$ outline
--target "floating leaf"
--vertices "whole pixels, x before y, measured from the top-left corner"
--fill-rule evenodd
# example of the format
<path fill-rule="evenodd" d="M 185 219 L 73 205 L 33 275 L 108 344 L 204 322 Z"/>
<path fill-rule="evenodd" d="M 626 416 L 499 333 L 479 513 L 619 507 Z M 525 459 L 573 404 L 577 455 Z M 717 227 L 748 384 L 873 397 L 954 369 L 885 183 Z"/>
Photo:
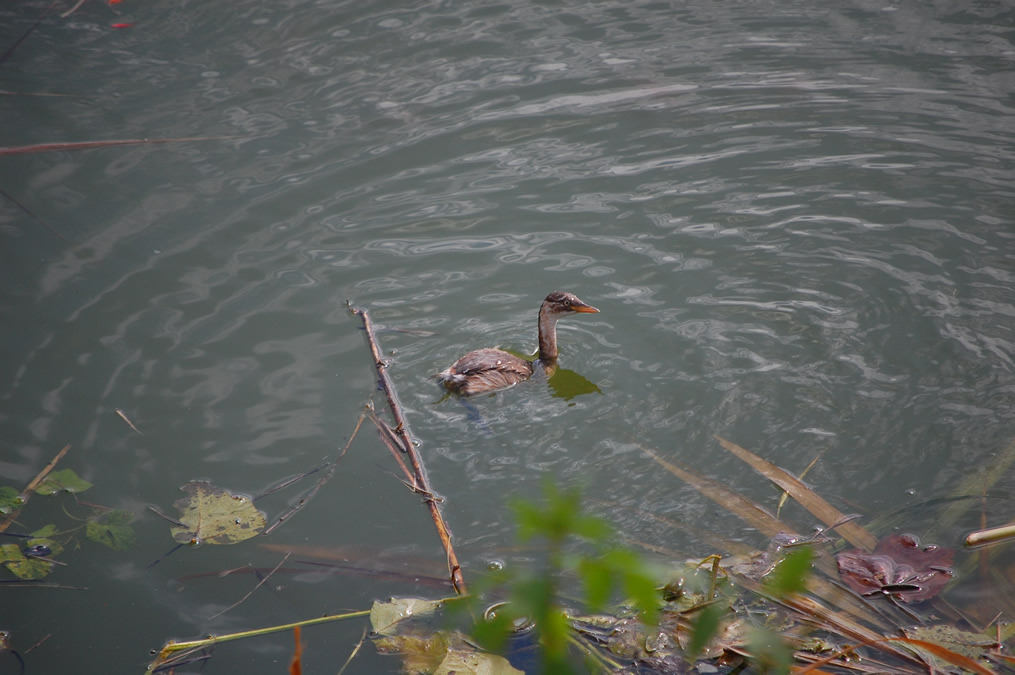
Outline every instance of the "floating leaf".
<path fill-rule="evenodd" d="M 195 545 L 203 543 L 214 544 L 232 544 L 254 537 L 262 531 L 266 524 L 265 515 L 257 509 L 248 497 L 233 494 L 206 481 L 191 481 L 180 488 L 189 495 L 180 499 L 173 504 L 181 513 L 179 520 L 185 527 L 171 527 L 171 533 L 177 542 Z"/>
<path fill-rule="evenodd" d="M 371 609 L 370 615 L 371 625 L 374 632 L 383 635 L 395 635 L 398 631 L 398 623 L 409 618 L 432 615 L 442 605 L 441 601 L 435 601 L 416 598 L 392 598 L 389 602 L 383 602 L 375 601 Z"/>
<path fill-rule="evenodd" d="M 903 602 L 913 602 L 925 600 L 937 595 L 953 576 L 951 566 L 955 550 L 934 546 L 921 548 L 919 541 L 915 536 L 907 534 L 893 534 L 881 540 L 872 554 L 856 549 L 837 554 L 836 559 L 841 578 L 853 590 L 862 595 L 871 595 L 879 592 L 893 595 Z"/>
<path fill-rule="evenodd" d="M 52 495 L 62 491 L 74 493 L 80 493 L 92 487 L 92 484 L 82 479 L 71 469 L 65 469 L 51 472 L 35 489 L 35 493 L 46 496 Z"/>
<path fill-rule="evenodd" d="M 46 538 L 55 536 L 58 532 L 57 526 L 51 523 L 31 533 L 34 538 Z"/>
<path fill-rule="evenodd" d="M 794 593 L 802 593 L 806 588 L 811 566 L 814 556 L 813 550 L 808 546 L 802 546 L 790 552 L 765 578 L 767 588 L 778 599 Z"/>
<path fill-rule="evenodd" d="M 721 621 L 725 612 L 718 604 L 710 604 L 703 607 L 692 622 L 692 627 L 689 638 L 685 646 L 685 653 L 688 659 L 692 661 L 696 659 L 708 643 L 718 634 L 721 627 Z"/>
<path fill-rule="evenodd" d="M 52 570 L 53 564 L 36 556 L 26 556 L 19 544 L 0 545 L 0 563 L 4 564 L 17 578 L 25 580 L 37 580 L 46 577 Z M 49 540 L 37 539 L 31 539 L 25 545 L 25 550 L 46 546 Z M 61 548 L 53 542 L 49 542 L 54 544 L 54 547 L 58 553 Z"/>
<path fill-rule="evenodd" d="M 428 637 L 391 635 L 378 638 L 374 642 L 377 652 L 381 654 L 397 654 L 401 657 L 403 670 L 410 673 L 431 672 L 439 665 L 448 652 L 451 641 L 450 637 L 441 631 Z"/>
<path fill-rule="evenodd" d="M 14 512 L 21 508 L 24 502 L 19 493 L 16 489 L 8 486 L 4 486 L 0 488 L 0 516 L 5 516 Z"/>
<path fill-rule="evenodd" d="M 994 671 L 982 665 L 975 660 L 953 650 L 955 643 L 945 646 L 934 642 L 906 637 L 891 637 L 885 639 L 903 643 L 908 646 L 918 648 L 918 650 L 928 652 L 937 658 L 958 666 L 964 670 L 982 675 L 994 675 Z M 988 650 L 984 650 L 982 654 L 987 654 Z M 989 653 L 995 653 L 991 649 Z"/>
<path fill-rule="evenodd" d="M 117 509 L 104 512 L 96 518 L 88 521 L 86 528 L 87 537 L 91 540 L 102 544 L 114 550 L 125 551 L 133 548 L 136 542 L 136 535 L 130 524 L 133 520 L 134 516 L 131 512 Z"/>
<path fill-rule="evenodd" d="M 859 525 L 851 521 L 819 495 L 802 483 L 800 479 L 749 451 L 719 436 L 715 436 L 716 440 L 726 449 L 747 463 L 775 484 L 803 506 L 812 514 L 823 521 L 827 527 L 835 528 L 837 532 L 853 545 L 869 551 L 874 546 L 876 539 Z"/>
<path fill-rule="evenodd" d="M 472 675 L 524 675 L 524 671 L 519 670 L 511 666 L 510 662 L 502 656 L 492 654 L 460 649 L 451 649 L 434 672 L 434 675 L 451 675 L 455 674 Z"/>
<path fill-rule="evenodd" d="M 954 626 L 941 624 L 933 626 L 918 626 L 905 631 L 908 637 L 936 644 L 974 660 L 980 659 L 986 656 L 995 645 L 996 638 L 979 633 L 963 631 Z"/>

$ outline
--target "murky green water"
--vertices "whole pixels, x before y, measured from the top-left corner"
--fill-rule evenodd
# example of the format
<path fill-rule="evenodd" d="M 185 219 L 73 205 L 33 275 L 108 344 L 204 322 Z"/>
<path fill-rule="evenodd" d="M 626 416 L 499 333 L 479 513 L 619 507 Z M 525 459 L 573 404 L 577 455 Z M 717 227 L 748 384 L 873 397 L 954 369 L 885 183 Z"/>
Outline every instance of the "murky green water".
<path fill-rule="evenodd" d="M 61 463 L 96 484 L 81 499 L 136 512 L 137 548 L 122 554 L 85 542 L 50 579 L 89 590 L 0 588 L 0 625 L 25 652 L 30 672 L 139 672 L 164 639 L 234 631 L 368 606 L 375 597 L 440 591 L 399 582 L 336 576 L 293 563 L 239 607 L 209 621 L 255 585 L 254 576 L 183 578 L 247 565 L 272 569 L 290 549 L 299 560 L 335 559 L 440 577 L 444 559 L 426 511 L 393 475 L 396 468 L 372 431 L 361 431 L 330 482 L 306 508 L 269 537 L 234 546 L 179 551 L 150 568 L 173 545 L 168 525 L 144 508 L 151 503 L 170 513 L 180 485 L 199 477 L 248 495 L 317 466 L 343 446 L 366 399 L 382 404 L 363 334 L 344 301 L 371 309 L 397 386 L 468 576 L 496 559 L 515 565 L 508 498 L 539 495 L 542 479 L 580 486 L 633 546 L 645 541 L 691 558 L 715 552 L 712 544 L 649 516 L 665 516 L 762 547 L 763 539 L 646 458 L 639 443 L 774 506 L 776 492 L 711 440 L 718 433 L 795 472 L 822 454 L 806 479 L 821 493 L 865 519 L 905 507 L 905 528 L 920 534 L 937 515 L 922 501 L 944 494 L 1009 442 L 1015 419 L 1015 253 L 1014 12 L 1000 4 L 713 2 L 487 3 L 137 3 L 87 3 L 66 19 L 52 13 L 0 68 L 0 127 L 0 145 L 144 138 L 231 137 L 218 140 L 0 156 L 0 184 L 1 198 L 0 484 L 22 487 L 67 443 L 74 447 Z M 585 394 L 537 380 L 467 406 L 443 396 L 430 377 L 469 349 L 491 346 L 532 351 L 538 302 L 554 289 L 571 290 L 603 312 L 560 322 L 561 365 L 600 390 Z M 283 635 L 220 648 L 204 672 L 284 673 L 292 637 Z M 336 670 L 361 635 L 359 623 L 305 631 L 307 671 Z M 31 1 L 0 9 L 0 51 L 14 44 L 49 4 Z M 26 529 L 69 520 L 58 501 L 35 498 L 22 518 Z M 259 503 L 272 518 L 300 495 L 291 489 Z M 398 667 L 367 652 L 354 662 L 362 673 Z M 1010 502 L 987 514 L 993 525 L 1011 520 Z M 939 535 L 950 546 L 979 520 Z M 805 530 L 813 519 L 790 507 L 788 518 Z M 114 413 L 118 407 L 145 433 L 137 435 Z M 1015 480 L 1005 476 L 994 492 L 1009 495 Z"/>

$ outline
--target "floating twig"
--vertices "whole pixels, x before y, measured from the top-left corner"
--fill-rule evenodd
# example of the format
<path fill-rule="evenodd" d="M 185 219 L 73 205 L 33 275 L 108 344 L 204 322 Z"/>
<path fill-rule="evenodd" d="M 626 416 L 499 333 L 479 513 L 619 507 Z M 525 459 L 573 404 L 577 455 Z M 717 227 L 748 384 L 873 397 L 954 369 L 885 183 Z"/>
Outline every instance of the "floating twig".
<path fill-rule="evenodd" d="M 369 616 L 370 610 L 358 611 L 320 617 L 312 619 L 223 635 L 211 636 L 202 639 L 178 642 L 172 641 L 165 644 L 159 652 L 153 666 L 163 663 L 169 657 L 178 652 L 197 650 L 206 648 L 226 642 L 269 634 L 289 630 L 297 626 L 304 626 L 317 625 L 325 623 Z"/>
<path fill-rule="evenodd" d="M 39 223 L 55 236 L 67 243 L 72 243 L 70 240 L 50 225 L 35 214 L 30 209 L 8 193 L 6 191 L 0 190 L 0 195 L 6 198 L 17 206 L 34 220 Z"/>
<path fill-rule="evenodd" d="M 216 618 L 240 605 L 244 602 L 257 590 L 268 581 L 289 558 L 292 554 L 287 551 L 285 555 L 279 563 L 265 576 L 261 577 L 258 583 L 238 601 L 232 605 L 209 617 L 208 620 Z"/>
<path fill-rule="evenodd" d="M 371 406 L 370 411 L 371 419 L 377 428 L 382 441 L 390 451 L 394 459 L 401 469 L 407 480 L 402 482 L 412 489 L 416 489 L 415 479 L 412 473 L 408 468 L 401 456 L 404 453 L 399 449 L 401 444 L 394 432 L 388 425 L 378 418 Z"/>
<path fill-rule="evenodd" d="M 353 660 L 364 643 L 367 633 L 367 628 L 364 627 L 361 637 L 344 664 L 339 670 L 337 675 L 342 675 L 352 660 Z"/>
<path fill-rule="evenodd" d="M 68 444 L 51 460 L 27 486 L 20 496 L 21 503 L 19 507 L 8 515 L 6 519 L 0 522 L 0 532 L 5 531 L 14 521 L 20 510 L 24 508 L 31 495 L 36 488 L 46 477 L 69 450 L 72 446 Z"/>
<path fill-rule="evenodd" d="M 78 0 L 71 8 L 64 12 L 60 14 L 60 18 L 67 18 L 72 14 L 84 4 L 85 0 Z"/>
<path fill-rule="evenodd" d="M 0 64 L 4 63 L 13 53 L 37 28 L 57 3 L 56 0 L 54 0 L 44 11 L 35 23 L 8 49 L 0 56 Z"/>
<path fill-rule="evenodd" d="M 226 140 L 240 138 L 240 136 L 210 136 L 208 137 L 201 137 L 122 139 L 98 141 L 70 142 L 37 144 L 24 146 L 0 147 L 0 156 L 19 154 L 27 154 L 44 152 L 81 150 L 120 146 L 178 143 L 217 140 Z"/>
<path fill-rule="evenodd" d="M 818 453 L 807 466 L 797 477 L 801 481 L 803 481 L 807 474 L 816 464 L 825 452 L 823 451 Z M 780 489 L 781 495 L 778 501 L 775 516 L 779 518 L 782 510 L 789 497 L 789 493 Z"/>
<path fill-rule="evenodd" d="M 1007 525 L 975 531 L 967 535 L 964 542 L 967 547 L 973 547 L 997 543 L 1015 538 L 1015 523 Z"/>
<path fill-rule="evenodd" d="M 353 308 L 351 312 L 361 317 L 379 378 L 379 382 L 386 395 L 396 426 L 392 431 L 399 440 L 402 449 L 408 455 L 412 469 L 415 487 L 425 494 L 434 495 L 413 442 L 410 437 L 406 423 L 391 380 L 386 371 L 387 364 L 382 359 L 368 312 L 364 309 Z M 431 515 L 446 553 L 450 579 L 455 591 L 462 596 L 466 593 L 465 583 L 459 563 L 451 542 L 451 536 L 441 513 L 438 500 L 432 497 L 423 499 Z"/>
<path fill-rule="evenodd" d="M 757 471 L 774 483 L 815 516 L 853 545 L 868 551 L 873 550 L 877 544 L 877 539 L 858 524 L 854 522 L 836 509 L 823 498 L 805 485 L 798 478 L 736 444 L 717 435 L 713 436 L 721 446 L 750 465 Z"/>
<path fill-rule="evenodd" d="M 263 492 L 257 495 L 252 497 L 252 501 L 256 502 L 270 495 L 293 485 L 312 475 L 330 467 L 332 462 L 325 462 L 325 463 L 315 467 L 299 475 L 288 478 L 275 485 L 270 487 Z"/>
<path fill-rule="evenodd" d="M 325 473 L 304 497 L 277 518 L 275 522 L 263 531 L 261 535 L 268 535 L 306 505 L 329 480 L 334 476 L 338 463 L 344 456 L 358 433 L 368 409 L 372 411 L 372 407 L 368 403 L 361 412 L 347 442 L 334 461 L 322 467 L 318 467 L 298 479 L 305 477 L 325 467 Z M 296 481 L 286 481 L 286 485 Z M 266 495 L 275 490 L 270 490 Z"/>
<path fill-rule="evenodd" d="M 120 408 L 115 408 L 115 413 L 129 425 L 131 429 L 140 435 L 144 435 L 133 423 Z"/>
<path fill-rule="evenodd" d="M 161 512 L 158 508 L 153 505 L 148 505 L 146 508 L 158 516 L 176 527 L 186 529 L 187 525 Z"/>

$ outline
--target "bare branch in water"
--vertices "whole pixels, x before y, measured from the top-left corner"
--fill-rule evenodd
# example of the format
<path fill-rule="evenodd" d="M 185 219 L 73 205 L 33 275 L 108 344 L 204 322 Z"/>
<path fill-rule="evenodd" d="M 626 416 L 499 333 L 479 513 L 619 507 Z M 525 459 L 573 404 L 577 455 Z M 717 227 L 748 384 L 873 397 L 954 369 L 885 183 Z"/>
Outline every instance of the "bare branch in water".
<path fill-rule="evenodd" d="M 82 150 L 110 147 L 140 145 L 178 143 L 217 140 L 226 140 L 240 138 L 240 136 L 212 136 L 210 137 L 197 137 L 141 139 L 126 139 L 95 141 L 55 143 L 38 144 L 25 146 L 0 147 L 0 156 L 19 154 L 27 154 L 44 152 Z"/>
<path fill-rule="evenodd" d="M 49 473 L 54 469 L 56 465 L 70 449 L 71 445 L 68 444 L 50 461 L 28 485 L 21 494 L 21 502 L 19 508 L 11 512 L 6 519 L 0 522 L 0 532 L 4 532 L 14 521 L 21 509 L 23 509 L 35 488 L 39 486 Z"/>
<path fill-rule="evenodd" d="M 0 65 L 11 57 L 16 49 L 27 39 L 32 32 L 34 32 L 44 19 L 55 6 L 58 3 L 54 0 L 44 11 L 37 21 L 8 49 L 0 56 Z"/>
<path fill-rule="evenodd" d="M 257 590 L 268 581 L 291 556 L 291 552 L 286 552 L 285 556 L 281 560 L 266 576 L 262 577 L 256 585 L 238 601 L 232 605 L 209 617 L 207 621 L 216 618 L 240 605 L 245 601 Z"/>
<path fill-rule="evenodd" d="M 450 579 L 456 592 L 463 595 L 467 592 L 459 563 L 451 542 L 451 536 L 441 513 L 438 500 L 434 495 L 414 444 L 410 437 L 406 423 L 391 380 L 387 373 L 387 365 L 382 359 L 368 312 L 364 309 L 354 308 L 351 311 L 362 319 L 381 386 L 386 394 L 396 426 L 392 431 L 399 440 L 402 450 L 408 455 L 414 476 L 413 487 L 425 496 L 424 501 L 430 512 L 442 544 L 446 552 Z"/>
<path fill-rule="evenodd" d="M 345 455 L 359 431 L 366 413 L 370 407 L 369 402 L 361 412 L 347 442 L 334 461 L 327 464 L 325 473 L 309 491 L 306 496 L 302 498 L 287 511 L 277 518 L 275 522 L 263 531 L 261 535 L 268 535 L 306 505 L 329 480 L 334 476 L 338 463 Z M 322 467 L 318 467 L 298 478 L 284 483 L 283 487 L 293 483 L 319 470 Z M 280 488 L 275 488 L 259 496 L 262 497 Z"/>

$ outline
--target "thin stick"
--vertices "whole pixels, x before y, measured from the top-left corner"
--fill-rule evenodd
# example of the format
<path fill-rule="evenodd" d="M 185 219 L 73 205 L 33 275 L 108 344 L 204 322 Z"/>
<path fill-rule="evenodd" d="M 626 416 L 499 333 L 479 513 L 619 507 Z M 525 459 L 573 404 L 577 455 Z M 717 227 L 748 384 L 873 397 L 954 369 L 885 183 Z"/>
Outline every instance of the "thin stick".
<path fill-rule="evenodd" d="M 364 627 L 362 635 L 360 639 L 339 671 L 337 675 L 342 675 L 348 666 L 355 657 L 362 646 L 365 640 L 367 633 L 367 628 Z"/>
<path fill-rule="evenodd" d="M 134 431 L 140 435 L 144 435 L 133 423 L 127 416 L 120 408 L 115 408 L 115 413 Z"/>
<path fill-rule="evenodd" d="M 352 312 L 362 318 L 369 344 L 381 385 L 385 392 L 396 426 L 393 432 L 400 440 L 402 448 L 409 458 L 415 479 L 414 489 L 425 495 L 424 502 L 428 508 L 447 556 L 450 580 L 456 592 L 462 596 L 467 592 L 461 568 L 451 542 L 451 537 L 422 465 L 414 444 L 409 435 L 407 426 L 395 393 L 394 388 L 386 369 L 387 365 L 382 359 L 374 334 L 372 323 L 366 309 L 353 308 Z"/>
<path fill-rule="evenodd" d="M 37 222 L 39 223 L 55 236 L 67 243 L 74 243 L 46 222 L 41 219 L 23 204 L 8 193 L 0 189 L 0 195 L 2 195 L 17 206 Z"/>
<path fill-rule="evenodd" d="M 79 0 L 76 4 L 68 10 L 61 14 L 60 15 L 61 18 L 66 18 L 75 12 L 79 8 L 84 4 L 85 0 Z"/>
<path fill-rule="evenodd" d="M 286 553 L 282 560 L 247 593 L 242 598 L 232 605 L 209 617 L 208 620 L 213 619 L 233 609 L 244 602 L 257 590 L 270 579 L 273 574 L 286 562 L 291 555 L 290 551 Z"/>
<path fill-rule="evenodd" d="M 415 479 L 402 458 L 399 448 L 400 443 L 391 428 L 377 417 L 372 407 L 370 411 L 371 418 L 378 430 L 382 441 L 386 446 L 401 469 L 406 478 L 406 483 L 415 489 Z"/>
<path fill-rule="evenodd" d="M 197 640 L 177 642 L 171 641 L 165 644 L 160 651 L 154 665 L 174 654 L 181 651 L 206 648 L 226 642 L 290 630 L 296 626 L 307 626 L 342 620 L 370 616 L 370 609 L 342 614 L 330 615 L 306 620 L 224 635 L 214 636 Z"/>
<path fill-rule="evenodd" d="M 20 495 L 21 503 L 17 510 L 13 511 L 3 522 L 0 522 L 0 532 L 5 531 L 15 519 L 17 515 L 24 507 L 35 489 L 46 477 L 69 450 L 72 446 L 68 444 L 41 470 Z"/>
<path fill-rule="evenodd" d="M 262 532 L 262 536 L 268 535 L 289 518 L 304 507 L 317 493 L 334 475 L 339 461 L 344 457 L 356 436 L 363 422 L 367 409 L 373 409 L 366 405 L 357 420 L 349 439 L 334 461 L 329 464 L 325 473 L 309 491 L 306 496 L 302 498 L 288 510 L 276 519 L 274 523 Z"/>
<path fill-rule="evenodd" d="M 56 0 L 54 0 L 45 10 L 35 23 L 9 48 L 0 56 L 0 64 L 4 63 L 25 40 L 34 32 L 49 13 L 53 9 L 57 3 Z"/>
<path fill-rule="evenodd" d="M 18 154 L 24 154 L 57 151 L 65 151 L 82 150 L 120 146 L 178 143 L 217 140 L 224 140 L 242 138 L 239 136 L 210 136 L 206 137 L 154 138 L 132 139 L 120 139 L 96 141 L 49 143 L 24 146 L 0 147 L 0 156 Z"/>
<path fill-rule="evenodd" d="M 967 535 L 964 542 L 967 547 L 972 547 L 1001 542 L 1015 537 L 1015 523 L 988 529 L 984 529 L 973 532 Z"/>

